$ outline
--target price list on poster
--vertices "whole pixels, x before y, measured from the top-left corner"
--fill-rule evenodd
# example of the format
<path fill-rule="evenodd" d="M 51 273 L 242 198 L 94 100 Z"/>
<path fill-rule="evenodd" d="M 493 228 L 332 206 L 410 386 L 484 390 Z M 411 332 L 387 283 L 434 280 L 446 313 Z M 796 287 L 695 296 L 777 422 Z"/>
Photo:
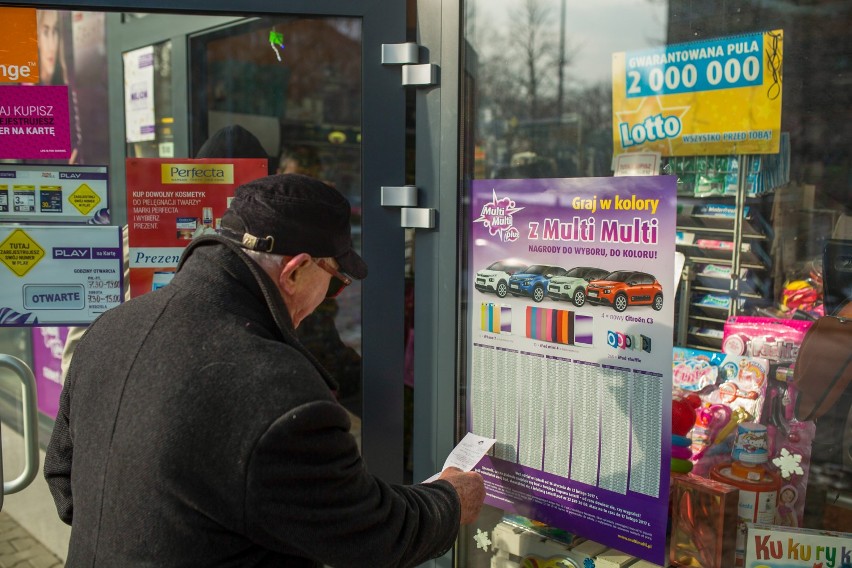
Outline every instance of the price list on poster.
<path fill-rule="evenodd" d="M 475 343 L 472 384 L 473 433 L 497 439 L 493 455 L 498 458 L 624 495 L 628 490 L 628 471 L 630 475 L 630 491 L 659 496 L 660 454 L 644 448 L 661 437 L 662 426 L 660 417 L 662 402 L 659 376 L 621 367 L 599 365 Z M 644 400 L 643 404 L 631 405 L 633 399 Z M 653 398 L 647 404 L 649 392 Z M 608 420 L 599 419 L 607 414 Z"/>

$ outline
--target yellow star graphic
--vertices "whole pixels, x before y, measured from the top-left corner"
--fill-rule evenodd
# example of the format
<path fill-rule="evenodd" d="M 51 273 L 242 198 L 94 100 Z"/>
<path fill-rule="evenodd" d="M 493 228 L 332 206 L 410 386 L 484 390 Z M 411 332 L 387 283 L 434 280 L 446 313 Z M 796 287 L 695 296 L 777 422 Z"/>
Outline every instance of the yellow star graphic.
<path fill-rule="evenodd" d="M 644 129 L 648 130 L 644 123 L 646 119 L 660 115 L 664 121 L 670 117 L 675 117 L 681 126 L 680 132 L 682 132 L 683 117 L 690 111 L 691 106 L 665 106 L 660 96 L 643 97 L 633 110 L 615 111 L 617 124 L 615 126 L 616 136 L 622 137 L 622 124 L 629 134 L 636 126 L 642 124 Z M 664 155 L 672 155 L 672 139 L 660 132 L 655 141 L 647 141 L 647 135 L 641 145 L 642 150 L 659 151 Z M 624 145 L 625 140 L 621 139 L 621 146 L 626 149 Z"/>

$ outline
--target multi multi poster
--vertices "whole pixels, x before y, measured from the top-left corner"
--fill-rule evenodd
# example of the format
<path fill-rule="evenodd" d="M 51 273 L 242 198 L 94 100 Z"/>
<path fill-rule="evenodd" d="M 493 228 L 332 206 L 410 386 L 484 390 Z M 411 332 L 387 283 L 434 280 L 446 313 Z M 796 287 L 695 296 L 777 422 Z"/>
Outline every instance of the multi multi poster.
<path fill-rule="evenodd" d="M 497 440 L 493 450 L 476 467 L 486 481 L 487 503 L 596 540 L 659 564 L 664 564 L 671 434 L 671 362 L 673 329 L 676 185 L 674 176 L 648 176 L 575 179 L 475 180 L 471 191 L 470 308 L 467 428 L 475 434 Z"/>

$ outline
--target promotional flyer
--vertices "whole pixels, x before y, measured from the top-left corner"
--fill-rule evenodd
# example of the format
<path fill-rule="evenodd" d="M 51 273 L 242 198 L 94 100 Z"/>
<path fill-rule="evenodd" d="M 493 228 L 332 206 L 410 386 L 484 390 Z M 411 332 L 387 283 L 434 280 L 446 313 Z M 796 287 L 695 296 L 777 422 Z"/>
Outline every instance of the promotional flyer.
<path fill-rule="evenodd" d="M 127 143 L 154 140 L 156 136 L 154 89 L 154 46 L 148 46 L 123 54 L 124 68 L 125 120 L 126 127 L 125 138 Z"/>
<path fill-rule="evenodd" d="M 39 77 L 37 35 L 36 9 L 31 8 L 20 8 L 4 7 L 3 14 L 3 48 L 0 52 L 0 83 L 36 83 Z"/>
<path fill-rule="evenodd" d="M 468 386 L 468 431 L 497 441 L 494 448 L 475 468 L 485 479 L 488 504 L 582 535 L 658 564 L 664 563 L 671 445 L 671 409 L 676 193 L 676 179 L 671 176 L 472 181 L 469 274 L 472 281 L 469 303 L 471 308 Z"/>
<path fill-rule="evenodd" d="M 0 155 L 5 159 L 69 159 L 71 151 L 71 147 L 68 87 L 64 85 L 48 86 L 16 86 L 0 85 Z"/>
<path fill-rule="evenodd" d="M 101 166 L 62 166 L 2 164 L 0 168 L 0 222 L 74 223 L 109 224 L 108 177 L 107 167 Z"/>
<path fill-rule="evenodd" d="M 8 225 L 0 227 L 0 326 L 79 325 L 87 325 L 105 311 L 121 303 L 123 281 L 121 228 L 108 226 L 21 226 Z"/>
<path fill-rule="evenodd" d="M 712 154 L 773 154 L 779 152 L 780 143 L 783 45 L 783 30 L 770 31 L 664 46 L 659 48 L 613 54 L 612 62 L 614 154 L 637 151 L 656 151 L 665 156 L 683 156 Z"/>
<path fill-rule="evenodd" d="M 237 186 L 268 174 L 268 161 L 264 159 L 132 159 L 126 159 L 126 178 L 128 213 L 130 284 L 131 297 L 135 297 L 165 285 L 170 281 L 183 250 L 194 236 L 207 232 L 215 232 Z"/>

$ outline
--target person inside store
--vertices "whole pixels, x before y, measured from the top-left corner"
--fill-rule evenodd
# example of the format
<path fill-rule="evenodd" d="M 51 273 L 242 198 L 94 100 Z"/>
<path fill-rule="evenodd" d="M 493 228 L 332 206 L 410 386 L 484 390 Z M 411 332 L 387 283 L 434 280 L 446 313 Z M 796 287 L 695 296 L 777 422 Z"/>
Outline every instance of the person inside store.
<path fill-rule="evenodd" d="M 302 323 L 297 330 L 297 335 L 301 342 L 316 356 L 319 361 L 335 378 L 339 383 L 338 400 L 357 417 L 361 416 L 362 399 L 361 394 L 361 356 L 355 349 L 344 342 L 336 325 L 336 320 L 341 307 L 336 299 L 330 298 L 323 301 Z M 315 147 L 301 144 L 285 145 L 280 154 L 277 173 L 306 175 L 321 180 L 321 160 Z"/>
<path fill-rule="evenodd" d="M 321 166 L 321 161 L 317 150 L 311 146 L 300 144 L 284 146 L 280 155 L 277 173 L 297 173 L 317 178 L 320 178 Z"/>
<path fill-rule="evenodd" d="M 80 124 L 76 92 L 70 84 L 64 46 L 64 40 L 60 14 L 58 10 L 36 10 L 38 54 L 39 58 L 39 85 L 68 85 L 71 137 L 71 152 L 68 162 L 70 164 L 81 163 L 82 159 L 80 155 L 82 139 L 82 129 Z"/>
<path fill-rule="evenodd" d="M 336 299 L 327 299 L 302 321 L 296 332 L 298 338 L 337 381 L 339 388 L 336 394 L 340 402 L 358 418 L 361 414 L 361 358 L 359 353 L 343 341 L 334 322 L 340 308 Z M 222 127 L 211 135 L 198 150 L 195 158 L 263 158 L 269 160 L 269 173 L 296 173 L 318 177 L 320 160 L 315 150 L 302 146 L 289 147 L 281 155 L 279 162 L 269 157 L 258 138 L 239 124 Z"/>
<path fill-rule="evenodd" d="M 392 485 L 370 474 L 349 431 L 349 415 L 334 398 L 335 381 L 297 339 L 295 331 L 320 302 L 368 273 L 366 264 L 352 248 L 349 202 L 334 188 L 307 176 L 287 174 L 264 177 L 240 186 L 222 220 L 222 233 L 193 239 L 183 253 L 171 284 L 109 309 L 93 323 L 78 344 L 64 384 L 54 430 L 46 452 L 44 474 L 62 520 L 71 525 L 67 566 L 355 566 L 414 566 L 448 551 L 461 526 L 475 521 L 485 496 L 481 475 L 448 467 L 432 484 Z"/>

